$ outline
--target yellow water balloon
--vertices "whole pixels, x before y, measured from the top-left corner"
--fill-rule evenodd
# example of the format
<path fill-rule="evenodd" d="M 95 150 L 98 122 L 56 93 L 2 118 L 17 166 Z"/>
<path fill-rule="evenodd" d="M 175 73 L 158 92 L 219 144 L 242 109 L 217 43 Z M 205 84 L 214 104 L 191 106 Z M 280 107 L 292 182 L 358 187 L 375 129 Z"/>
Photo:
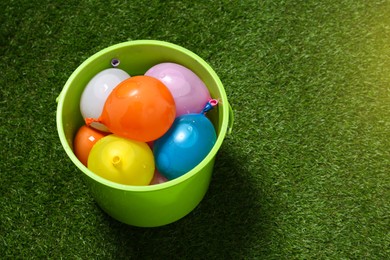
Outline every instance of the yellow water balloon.
<path fill-rule="evenodd" d="M 124 138 L 111 134 L 100 139 L 93 147 L 90 152 L 88 159 L 88 168 L 96 174 L 108 180 L 122 184 L 131 185 L 148 185 L 151 181 L 154 175 L 155 167 L 153 154 L 149 146 L 145 143 Z"/>

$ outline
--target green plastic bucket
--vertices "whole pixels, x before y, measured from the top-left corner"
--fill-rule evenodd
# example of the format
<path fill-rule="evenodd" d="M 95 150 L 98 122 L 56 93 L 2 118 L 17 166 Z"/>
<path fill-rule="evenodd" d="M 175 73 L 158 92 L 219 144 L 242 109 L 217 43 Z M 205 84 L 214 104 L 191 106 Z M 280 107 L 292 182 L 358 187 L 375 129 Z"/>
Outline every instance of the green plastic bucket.
<path fill-rule="evenodd" d="M 91 193 L 98 204 L 104 211 L 117 220 L 130 225 L 142 227 L 152 227 L 165 225 L 178 220 L 192 211 L 200 202 L 204 196 L 209 186 L 216 154 L 221 146 L 226 134 L 230 132 L 233 121 L 233 113 L 229 104 L 223 85 L 215 72 L 204 60 L 192 52 L 175 44 L 153 40 L 137 40 L 114 45 L 100 51 L 89 58 L 78 67 L 69 78 L 57 100 L 58 104 L 57 111 L 57 128 L 60 140 L 64 149 L 71 160 L 82 172 Z M 216 143 L 206 158 L 198 165 L 189 172 L 178 178 L 161 184 L 146 186 L 135 186 L 123 185 L 109 181 L 93 173 L 81 163 L 73 153 L 72 145 L 75 134 L 80 126 L 84 123 L 79 108 L 80 97 L 85 87 L 95 74 L 103 70 L 112 67 L 111 62 L 114 58 L 120 61 L 118 68 L 123 69 L 131 75 L 142 75 L 153 65 L 163 62 L 173 62 L 178 63 L 192 70 L 204 81 L 210 92 L 211 96 L 219 101 L 218 107 L 208 113 L 208 115 L 215 127 L 217 134 Z"/>

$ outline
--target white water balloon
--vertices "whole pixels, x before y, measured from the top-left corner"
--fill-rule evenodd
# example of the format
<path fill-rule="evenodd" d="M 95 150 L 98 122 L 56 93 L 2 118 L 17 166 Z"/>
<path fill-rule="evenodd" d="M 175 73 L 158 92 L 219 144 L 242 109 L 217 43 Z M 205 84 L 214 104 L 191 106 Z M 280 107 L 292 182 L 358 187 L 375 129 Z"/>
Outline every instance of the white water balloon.
<path fill-rule="evenodd" d="M 80 101 L 80 108 L 83 118 L 98 118 L 101 114 L 106 100 L 109 95 L 116 86 L 120 83 L 131 76 L 128 73 L 120 69 L 116 68 L 110 68 L 102 71 L 95 75 L 89 82 L 85 88 L 82 94 Z M 95 122 L 90 125 L 94 128 L 103 131 L 108 132 L 107 127 L 100 123 Z"/>

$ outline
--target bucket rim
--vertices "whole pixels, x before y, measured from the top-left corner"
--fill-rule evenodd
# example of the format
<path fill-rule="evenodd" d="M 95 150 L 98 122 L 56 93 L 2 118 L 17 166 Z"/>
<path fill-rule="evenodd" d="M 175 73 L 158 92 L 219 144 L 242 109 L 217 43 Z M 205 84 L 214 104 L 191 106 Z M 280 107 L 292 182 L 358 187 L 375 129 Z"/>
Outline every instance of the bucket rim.
<path fill-rule="evenodd" d="M 88 58 L 77 67 L 66 82 L 57 100 L 56 122 L 58 134 L 62 145 L 66 153 L 71 160 L 85 175 L 101 184 L 109 187 L 115 189 L 126 191 L 142 192 L 149 191 L 155 191 L 169 188 L 186 181 L 190 179 L 214 159 L 223 142 L 228 131 L 229 123 L 229 114 L 231 110 L 224 87 L 220 79 L 212 67 L 208 63 L 195 53 L 183 47 L 173 43 L 157 40 L 133 40 L 112 45 L 97 52 Z M 101 177 L 90 170 L 83 164 L 78 159 L 75 155 L 66 138 L 62 118 L 65 96 L 76 76 L 89 64 L 101 56 L 121 48 L 135 46 L 158 46 L 171 49 L 181 52 L 195 60 L 205 68 L 215 82 L 221 95 L 219 98 L 219 109 L 222 109 L 222 122 L 220 130 L 217 135 L 217 139 L 213 147 L 206 157 L 195 167 L 188 172 L 179 177 L 159 184 L 140 186 L 120 184 Z"/>

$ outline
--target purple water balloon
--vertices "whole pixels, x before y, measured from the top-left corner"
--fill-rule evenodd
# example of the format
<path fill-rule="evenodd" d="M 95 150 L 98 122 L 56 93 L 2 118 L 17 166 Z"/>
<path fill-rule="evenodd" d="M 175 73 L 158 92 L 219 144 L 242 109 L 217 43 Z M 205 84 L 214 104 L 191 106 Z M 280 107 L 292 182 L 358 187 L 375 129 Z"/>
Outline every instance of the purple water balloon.
<path fill-rule="evenodd" d="M 158 64 L 149 69 L 144 75 L 149 76 L 159 79 L 165 84 L 172 94 L 174 98 L 176 106 L 176 115 L 177 117 L 184 114 L 195 113 L 200 113 L 207 102 L 211 99 L 209 91 L 203 81 L 191 70 L 179 64 L 166 62 Z"/>

